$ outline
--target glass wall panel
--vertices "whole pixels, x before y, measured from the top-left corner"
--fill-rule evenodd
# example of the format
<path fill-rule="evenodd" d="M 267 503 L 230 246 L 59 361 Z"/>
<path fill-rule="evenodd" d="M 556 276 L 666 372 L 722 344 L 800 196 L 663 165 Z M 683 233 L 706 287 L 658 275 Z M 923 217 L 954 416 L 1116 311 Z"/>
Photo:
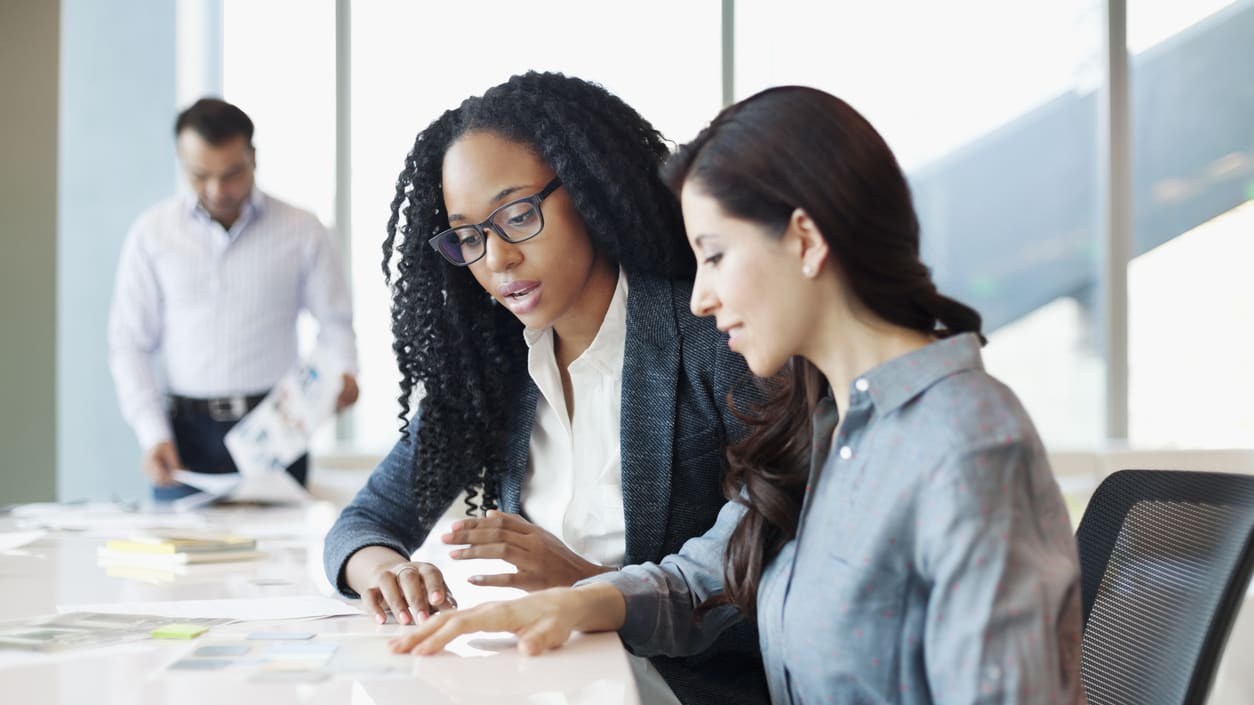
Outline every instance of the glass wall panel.
<path fill-rule="evenodd" d="M 739 98 L 771 85 L 806 83 L 845 98 L 881 131 L 909 175 L 923 229 L 923 250 L 942 290 L 980 309 L 991 335 L 985 358 L 989 369 L 1017 391 L 1051 448 L 1092 447 L 1103 435 L 1102 365 L 1096 315 L 1098 233 L 1097 93 L 1100 86 L 1103 3 L 1090 0 L 1006 3 L 994 0 L 855 2 L 812 3 L 805 0 L 744 0 L 736 5 L 736 90 Z"/>
<path fill-rule="evenodd" d="M 247 0 L 223 0 L 223 97 L 248 113 L 256 125 L 257 183 L 265 192 L 316 213 L 325 225 L 334 223 L 335 161 L 335 0 L 269 0 L 260 3 Z"/>
<path fill-rule="evenodd" d="M 335 28 L 335 0 L 222 0 L 223 20 L 222 78 L 224 99 L 239 106 L 254 120 L 257 160 L 256 183 L 264 192 L 315 213 L 328 228 L 335 224 Z M 317 327 L 306 313 L 299 322 L 298 333 L 303 354 L 313 349 Z M 334 424 L 328 422 L 319 431 L 313 442 L 315 450 L 325 450 L 334 444 Z"/>
<path fill-rule="evenodd" d="M 1250 447 L 1254 440 L 1254 413 L 1249 402 L 1254 390 L 1254 279 L 1248 274 L 1254 253 L 1254 88 L 1247 76 L 1254 60 L 1254 2 L 1175 3 L 1158 0 L 1128 0 L 1129 46 L 1132 51 L 1134 260 L 1129 271 L 1130 440 L 1134 446 L 1150 448 L 1199 448 Z"/>

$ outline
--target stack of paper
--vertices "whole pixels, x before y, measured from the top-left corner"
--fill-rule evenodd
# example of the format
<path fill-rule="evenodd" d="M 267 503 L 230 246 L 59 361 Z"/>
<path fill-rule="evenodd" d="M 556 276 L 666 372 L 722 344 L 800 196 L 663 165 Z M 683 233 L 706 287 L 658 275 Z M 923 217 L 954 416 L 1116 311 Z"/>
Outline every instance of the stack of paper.
<path fill-rule="evenodd" d="M 111 539 L 98 549 L 98 557 L 101 564 L 107 566 L 121 565 L 158 567 L 196 563 L 212 563 L 253 559 L 265 555 L 256 549 L 256 541 L 250 538 L 225 535 L 209 535 L 177 534 L 160 532 L 137 535 L 127 539 Z"/>

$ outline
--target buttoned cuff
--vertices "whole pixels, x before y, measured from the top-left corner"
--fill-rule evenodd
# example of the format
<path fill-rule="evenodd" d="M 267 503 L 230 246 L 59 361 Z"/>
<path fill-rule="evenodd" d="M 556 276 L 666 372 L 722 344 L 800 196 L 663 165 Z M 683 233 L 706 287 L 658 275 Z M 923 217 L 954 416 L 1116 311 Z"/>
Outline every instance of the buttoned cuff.
<path fill-rule="evenodd" d="M 639 566 L 629 565 L 618 571 L 603 573 L 577 582 L 575 586 L 597 583 L 608 583 L 617 589 L 624 597 L 626 608 L 624 625 L 617 631 L 621 640 L 632 653 L 637 653 L 637 646 L 643 646 L 649 643 L 657 628 L 659 594 L 656 588 L 647 578 Z"/>
<path fill-rule="evenodd" d="M 134 427 L 138 442 L 144 453 L 159 443 L 172 440 L 173 436 L 169 421 L 164 415 L 149 415 L 136 420 Z"/>
<path fill-rule="evenodd" d="M 313 355 L 311 359 L 320 360 L 324 369 L 329 366 L 331 372 L 338 374 L 347 374 L 358 377 L 358 360 L 354 350 L 344 350 L 331 347 L 323 347 Z"/>

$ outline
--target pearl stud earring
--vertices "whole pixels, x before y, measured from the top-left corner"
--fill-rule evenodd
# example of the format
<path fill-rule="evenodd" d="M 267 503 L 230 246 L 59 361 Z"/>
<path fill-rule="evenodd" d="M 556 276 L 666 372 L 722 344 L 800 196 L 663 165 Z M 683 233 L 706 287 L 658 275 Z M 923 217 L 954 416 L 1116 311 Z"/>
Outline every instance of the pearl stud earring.
<path fill-rule="evenodd" d="M 809 277 L 813 275 L 813 269 L 808 265 L 804 265 L 802 271 L 804 276 Z"/>

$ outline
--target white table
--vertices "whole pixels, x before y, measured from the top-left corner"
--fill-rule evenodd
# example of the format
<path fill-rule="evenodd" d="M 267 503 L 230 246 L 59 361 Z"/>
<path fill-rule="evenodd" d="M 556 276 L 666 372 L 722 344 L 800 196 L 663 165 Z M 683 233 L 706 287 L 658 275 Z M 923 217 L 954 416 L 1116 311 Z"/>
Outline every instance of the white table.
<path fill-rule="evenodd" d="M 0 690 L 6 703 L 161 703 L 229 705 L 299 703 L 362 705 L 394 703 L 451 704 L 549 703 L 603 705 L 638 705 L 637 689 L 625 653 L 615 634 L 578 635 L 562 649 L 539 657 L 522 657 L 508 635 L 468 635 L 455 641 L 448 652 L 434 657 L 385 656 L 401 666 L 390 673 L 337 673 L 318 683 L 258 683 L 245 668 L 203 672 L 168 671 L 165 667 L 204 643 L 240 640 L 249 632 L 300 631 L 379 655 L 387 639 L 409 627 L 376 624 L 365 615 L 308 621 L 249 622 L 216 627 L 208 634 L 192 641 L 145 640 L 119 646 L 34 655 L 0 652 Z M 55 531 L 21 548 L 0 554 L 0 621 L 56 614 L 56 605 L 333 594 L 321 568 L 322 537 L 336 513 L 329 504 L 315 504 L 303 509 L 216 509 L 204 512 L 208 523 L 244 535 L 256 535 L 268 556 L 262 560 L 186 567 L 187 572 L 163 583 L 108 575 L 94 554 L 103 536 Z M 510 592 L 470 586 L 463 577 L 484 569 L 465 562 L 446 566 L 452 588 L 463 606 L 508 596 Z M 0 532 L 15 528 L 12 518 L 0 518 Z M 442 552 L 432 552 L 427 558 L 439 559 Z"/>

